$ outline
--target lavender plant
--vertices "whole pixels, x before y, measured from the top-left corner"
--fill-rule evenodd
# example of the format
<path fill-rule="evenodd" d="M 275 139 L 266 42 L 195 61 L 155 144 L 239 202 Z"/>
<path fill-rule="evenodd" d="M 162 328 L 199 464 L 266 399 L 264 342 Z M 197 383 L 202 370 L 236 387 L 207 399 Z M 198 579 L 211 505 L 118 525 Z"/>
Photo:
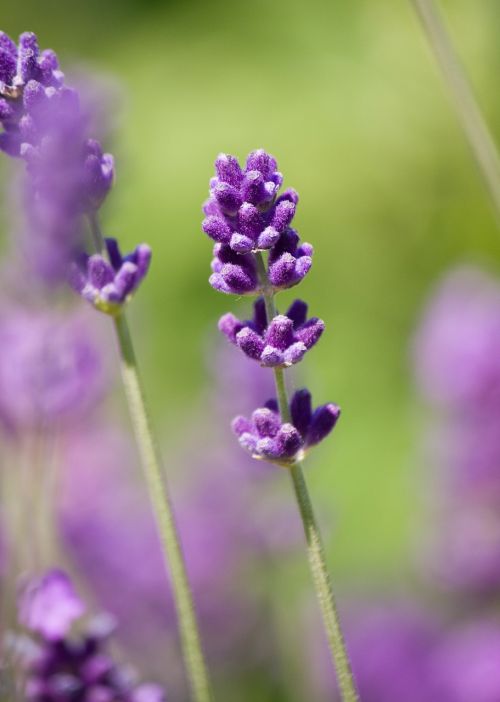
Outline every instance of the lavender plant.
<path fill-rule="evenodd" d="M 220 154 L 215 163 L 216 176 L 210 180 L 210 196 L 204 207 L 203 231 L 215 242 L 210 285 L 220 292 L 238 295 L 259 295 L 252 320 L 241 322 L 228 313 L 219 322 L 220 330 L 249 357 L 273 369 L 277 397 L 253 412 L 251 418 L 237 417 L 232 426 L 242 447 L 254 457 L 286 468 L 290 475 L 305 533 L 310 567 L 343 700 L 350 702 L 358 699 L 345 646 L 328 571 L 321 537 L 302 470 L 302 461 L 309 449 L 320 442 L 331 432 L 341 413 L 337 405 L 329 404 L 313 409 L 310 392 L 301 389 L 289 400 L 283 371 L 301 359 L 318 340 L 324 328 L 323 322 L 315 318 L 307 320 L 307 304 L 297 299 L 284 315 L 278 315 L 275 303 L 276 294 L 301 282 L 311 268 L 313 250 L 310 244 L 300 242 L 298 234 L 291 226 L 298 200 L 298 194 L 291 188 L 278 195 L 283 178 L 273 157 L 261 149 L 249 154 L 244 170 L 233 155 Z"/>
<path fill-rule="evenodd" d="M 166 702 L 163 690 L 154 683 L 138 684 L 135 675 L 131 669 L 116 664 L 107 650 L 108 642 L 114 629 L 114 620 L 103 614 L 82 625 L 81 621 L 85 611 L 85 605 L 74 590 L 71 580 L 63 571 L 51 570 L 34 580 L 28 581 L 22 589 L 19 599 L 19 619 L 30 636 L 18 637 L 13 641 L 24 679 L 21 692 L 26 702 L 68 702 L 72 700 L 82 702 Z M 76 637 L 72 630 L 75 623 L 80 623 L 80 630 Z"/>
<path fill-rule="evenodd" d="M 162 471 L 160 457 L 149 418 L 132 342 L 125 315 L 125 306 L 147 273 L 151 255 L 150 248 L 142 244 L 131 254 L 123 257 L 113 239 L 104 240 L 99 225 L 98 212 L 112 185 L 114 177 L 114 157 L 104 152 L 96 140 L 88 138 L 86 118 L 81 108 L 78 93 L 67 86 L 54 51 L 39 51 L 36 35 L 28 32 L 21 35 L 18 45 L 2 31 L 0 35 L 0 127 L 0 149 L 10 156 L 20 158 L 26 165 L 30 223 L 34 229 L 40 221 L 46 244 L 55 254 L 49 261 L 57 261 L 56 269 L 50 268 L 50 277 L 68 277 L 76 291 L 96 308 L 112 317 L 119 345 L 123 381 L 152 504 L 166 557 L 171 572 L 184 653 L 195 699 L 199 702 L 209 702 L 212 698 L 190 590 L 167 487 Z M 85 223 L 89 222 L 96 253 L 90 256 L 81 253 Z"/>

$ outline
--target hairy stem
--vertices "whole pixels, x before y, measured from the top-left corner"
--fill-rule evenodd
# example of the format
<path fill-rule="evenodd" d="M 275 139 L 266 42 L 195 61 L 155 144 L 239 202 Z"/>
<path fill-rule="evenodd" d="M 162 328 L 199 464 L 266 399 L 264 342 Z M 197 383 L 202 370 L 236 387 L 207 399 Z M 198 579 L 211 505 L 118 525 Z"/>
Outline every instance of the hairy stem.
<path fill-rule="evenodd" d="M 202 650 L 200 637 L 194 610 L 194 606 L 166 482 L 161 468 L 158 448 L 154 438 L 145 402 L 144 394 L 129 330 L 125 316 L 121 314 L 114 318 L 120 353 L 122 376 L 133 426 L 144 470 L 149 493 L 162 543 L 166 565 L 170 570 L 179 622 L 183 651 L 195 700 L 199 702 L 210 702 L 212 698 L 207 670 Z"/>
<path fill-rule="evenodd" d="M 301 464 L 297 463 L 290 467 L 290 475 L 306 538 L 308 558 L 313 581 L 322 616 L 330 651 L 336 672 L 343 702 L 357 702 L 358 698 L 343 635 L 332 586 L 327 567 L 325 554 L 320 531 L 314 513 Z M 255 256 L 265 302 L 268 324 L 276 314 L 274 299 L 274 292 L 268 281 L 265 264 L 262 253 L 258 252 Z M 279 410 L 283 422 L 291 422 L 290 409 L 283 368 L 274 368 L 274 374 Z"/>
<path fill-rule="evenodd" d="M 183 654 L 195 702 L 212 702 L 213 698 L 194 607 L 193 600 L 174 516 L 166 479 L 162 469 L 159 449 L 153 431 L 146 404 L 145 396 L 132 341 L 125 313 L 124 310 L 113 319 L 118 342 L 122 377 L 130 415 L 139 451 L 151 503 L 161 542 L 166 569 L 170 573 L 179 625 Z M 97 216 L 93 214 L 90 218 L 90 226 L 94 243 L 99 253 L 106 256 L 106 248 Z"/>
<path fill-rule="evenodd" d="M 448 90 L 457 116 L 474 156 L 493 203 L 497 217 L 497 221 L 500 226 L 500 157 L 494 140 L 480 109 L 463 67 L 458 57 L 441 16 L 433 0 L 411 0 L 442 74 L 446 86 Z"/>

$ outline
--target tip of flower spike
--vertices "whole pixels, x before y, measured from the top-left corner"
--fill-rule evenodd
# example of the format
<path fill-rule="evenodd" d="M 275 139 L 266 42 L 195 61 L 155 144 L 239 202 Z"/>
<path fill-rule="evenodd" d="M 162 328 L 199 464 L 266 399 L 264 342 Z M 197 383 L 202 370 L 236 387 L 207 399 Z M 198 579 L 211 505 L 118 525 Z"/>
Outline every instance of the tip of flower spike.
<path fill-rule="evenodd" d="M 21 592 L 19 605 L 21 623 L 29 629 L 42 635 L 49 640 L 56 640 L 64 638 L 74 621 L 82 616 L 85 610 L 83 603 L 77 595 L 68 576 L 62 570 L 51 570 L 40 578 L 27 582 Z"/>

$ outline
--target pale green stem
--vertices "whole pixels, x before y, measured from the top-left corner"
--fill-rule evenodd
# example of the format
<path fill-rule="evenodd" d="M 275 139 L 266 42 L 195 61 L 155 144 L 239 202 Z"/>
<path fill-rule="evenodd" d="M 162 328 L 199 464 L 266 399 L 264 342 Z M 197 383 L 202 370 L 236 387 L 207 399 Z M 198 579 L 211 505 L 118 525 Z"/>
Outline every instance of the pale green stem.
<path fill-rule="evenodd" d="M 336 672 L 343 702 L 357 702 L 359 698 L 356 690 L 331 583 L 327 567 L 325 554 L 320 531 L 314 513 L 301 465 L 298 461 L 289 468 L 291 478 L 306 538 L 308 558 L 313 581 L 322 616 L 330 651 Z M 273 290 L 268 281 L 265 264 L 262 253 L 258 252 L 256 256 L 257 267 L 264 297 L 268 322 L 276 315 Z M 274 374 L 279 410 L 283 422 L 292 422 L 283 368 L 274 368 Z"/>
<path fill-rule="evenodd" d="M 132 423 L 139 451 L 151 502 L 162 546 L 166 569 L 170 572 L 179 625 L 183 654 L 195 702 L 212 702 L 213 698 L 206 664 L 204 656 L 191 592 L 166 480 L 162 469 L 159 449 L 154 437 L 130 332 L 124 311 L 113 318 L 118 342 L 122 377 Z M 104 241 L 96 216 L 90 219 L 94 242 L 100 253 L 104 252 Z"/>
<path fill-rule="evenodd" d="M 411 0 L 443 76 L 444 81 L 450 95 L 455 111 L 479 168 L 495 209 L 498 224 L 500 225 L 500 157 L 494 140 L 478 104 L 461 62 L 458 57 L 437 7 L 433 0 Z"/>

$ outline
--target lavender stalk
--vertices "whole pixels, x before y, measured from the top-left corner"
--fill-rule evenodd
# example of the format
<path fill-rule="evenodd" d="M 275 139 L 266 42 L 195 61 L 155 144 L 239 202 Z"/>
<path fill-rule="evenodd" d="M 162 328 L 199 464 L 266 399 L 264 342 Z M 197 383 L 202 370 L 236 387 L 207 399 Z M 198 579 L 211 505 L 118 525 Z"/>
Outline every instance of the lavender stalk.
<path fill-rule="evenodd" d="M 493 138 L 475 97 L 462 65 L 457 55 L 440 14 L 433 0 L 411 0 L 442 74 L 446 86 L 448 90 L 457 116 L 471 149 L 491 198 L 499 225 L 500 223 L 500 157 Z"/>
<path fill-rule="evenodd" d="M 202 650 L 192 597 L 167 486 L 161 467 L 158 448 L 154 439 L 131 337 L 125 315 L 122 313 L 113 318 L 118 341 L 121 364 L 122 377 L 132 422 L 141 457 L 148 489 L 164 551 L 166 567 L 170 569 L 178 616 L 183 650 L 195 699 L 200 702 L 209 702 L 213 699 L 210 689 L 208 674 Z"/>
<path fill-rule="evenodd" d="M 58 252 L 56 269 L 50 271 L 60 279 L 69 279 L 74 289 L 98 310 L 114 318 L 120 348 L 124 383 L 150 494 L 167 561 L 170 565 L 185 659 L 196 702 L 208 702 L 212 699 L 189 587 L 166 485 L 160 466 L 159 452 L 154 441 L 132 345 L 123 309 L 148 273 L 152 250 L 145 244 L 140 244 L 129 254 L 122 256 L 116 239 L 102 239 L 97 214 L 112 186 L 114 178 L 114 161 L 111 154 L 104 153 L 98 141 L 88 138 L 86 116 L 81 108 L 79 93 L 67 87 L 55 53 L 50 50 L 40 51 L 36 35 L 28 32 L 22 34 L 17 43 L 0 31 L 0 149 L 11 157 L 19 158 L 25 163 L 31 199 L 37 206 L 32 223 L 50 220 L 49 234 L 46 238 L 51 252 Z M 85 216 L 90 220 L 93 237 L 98 253 L 90 256 L 83 252 L 81 234 Z"/>
<path fill-rule="evenodd" d="M 275 293 L 299 284 L 311 268 L 313 250 L 310 244 L 300 242 L 298 234 L 291 226 L 298 201 L 298 194 L 291 188 L 278 195 L 283 179 L 274 158 L 261 149 L 250 154 L 243 170 L 234 156 L 220 154 L 215 163 L 216 175 L 210 182 L 210 196 L 204 207 L 203 231 L 215 242 L 210 283 L 214 289 L 229 294 L 261 295 L 254 304 L 253 319 L 241 321 L 229 312 L 219 320 L 219 330 L 246 355 L 262 365 L 273 369 L 277 396 L 253 412 L 251 419 L 241 416 L 234 418 L 232 426 L 241 446 L 255 458 L 284 467 L 289 470 L 306 537 L 308 558 L 342 698 L 346 702 L 358 700 L 333 594 L 320 533 L 302 471 L 302 461 L 307 452 L 330 433 L 340 416 L 340 409 L 332 403 L 313 409 L 308 389 L 297 390 L 289 402 L 284 379 L 284 369 L 299 362 L 321 337 L 325 324 L 315 316 L 307 320 L 307 304 L 301 300 L 295 300 L 285 314 L 278 314 L 274 302 Z M 269 251 L 266 262 L 263 257 L 263 251 Z"/>
<path fill-rule="evenodd" d="M 313 581 L 321 611 L 329 647 L 334 663 L 343 700 L 347 702 L 355 702 L 358 698 L 354 684 L 350 663 L 345 644 L 330 577 L 328 571 L 321 534 L 315 516 L 309 493 L 300 461 L 290 466 L 290 475 L 306 538 L 308 558 Z M 292 422 L 283 369 L 275 366 L 274 375 L 279 411 L 283 422 Z M 276 315 L 273 290 L 269 288 L 264 260 L 261 252 L 255 254 L 265 302 L 267 318 L 272 320 Z"/>

